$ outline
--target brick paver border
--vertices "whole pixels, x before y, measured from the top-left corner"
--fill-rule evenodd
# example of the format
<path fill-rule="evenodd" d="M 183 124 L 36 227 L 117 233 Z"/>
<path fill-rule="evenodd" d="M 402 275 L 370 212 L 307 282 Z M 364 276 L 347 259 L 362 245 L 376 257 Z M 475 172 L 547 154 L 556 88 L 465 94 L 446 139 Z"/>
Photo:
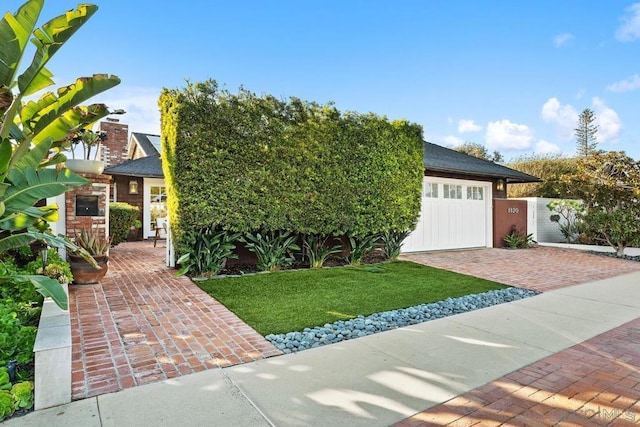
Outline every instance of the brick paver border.
<path fill-rule="evenodd" d="M 398 427 L 441 426 L 557 426 L 613 426 L 640 425 L 640 318 L 626 324 L 555 354 L 407 419 L 394 426 Z"/>
<path fill-rule="evenodd" d="M 209 369 L 224 367 L 277 355 L 282 353 L 221 304 L 202 291 L 186 277 L 173 278 L 174 271 L 165 267 L 163 244 L 154 249 L 152 241 L 121 244 L 111 250 L 109 271 L 100 285 L 70 285 L 70 308 L 72 332 L 72 398 L 76 400 Z"/>

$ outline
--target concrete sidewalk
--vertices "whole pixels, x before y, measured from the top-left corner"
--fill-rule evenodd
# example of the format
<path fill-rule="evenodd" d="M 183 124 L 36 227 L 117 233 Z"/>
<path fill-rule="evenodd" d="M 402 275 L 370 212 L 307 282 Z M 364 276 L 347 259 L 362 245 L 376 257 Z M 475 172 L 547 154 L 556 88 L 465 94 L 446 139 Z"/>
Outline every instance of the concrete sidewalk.
<path fill-rule="evenodd" d="M 212 370 L 108 394 L 37 412 L 5 422 L 7 426 L 198 426 L 203 425 L 274 426 L 388 426 L 567 348 L 640 317 L 640 272 L 555 290 L 531 298 L 293 354 L 274 357 L 228 368 Z"/>

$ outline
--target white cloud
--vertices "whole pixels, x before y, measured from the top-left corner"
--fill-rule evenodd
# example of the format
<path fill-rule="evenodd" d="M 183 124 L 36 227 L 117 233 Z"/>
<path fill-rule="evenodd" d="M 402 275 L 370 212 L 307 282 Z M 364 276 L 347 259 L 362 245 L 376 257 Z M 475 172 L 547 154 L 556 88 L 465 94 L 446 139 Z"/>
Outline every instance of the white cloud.
<path fill-rule="evenodd" d="M 453 124 L 454 121 L 452 117 L 449 116 L 447 119 L 449 125 L 450 123 L 450 125 Z"/>
<path fill-rule="evenodd" d="M 443 142 L 449 147 L 456 147 L 462 145 L 465 141 L 462 139 L 458 137 L 451 135 L 452 136 L 447 136 L 443 138 Z"/>
<path fill-rule="evenodd" d="M 544 154 L 559 153 L 561 152 L 561 148 L 557 145 L 541 139 L 536 143 L 535 152 L 539 154 Z"/>
<path fill-rule="evenodd" d="M 160 115 L 159 108 L 157 104 L 161 90 L 156 88 L 136 87 L 118 86 L 106 92 L 91 99 L 90 103 L 105 103 L 111 110 L 124 109 L 127 113 L 123 115 L 115 116 L 122 123 L 127 124 L 130 132 L 136 132 L 158 134 L 160 133 Z"/>
<path fill-rule="evenodd" d="M 462 134 L 462 133 L 471 132 L 477 132 L 482 130 L 483 128 L 482 126 L 478 125 L 472 120 L 460 120 L 458 123 L 458 132 Z"/>
<path fill-rule="evenodd" d="M 486 131 L 486 145 L 489 150 L 525 150 L 530 148 L 534 138 L 532 130 L 528 126 L 520 124 L 514 123 L 508 120 L 500 120 L 502 121 L 489 122 Z"/>
<path fill-rule="evenodd" d="M 600 98 L 594 96 L 592 103 L 595 115 L 596 115 L 596 124 L 598 125 L 597 142 L 608 142 L 617 139 L 622 128 L 622 123 L 616 111 L 607 106 Z"/>
<path fill-rule="evenodd" d="M 584 89 L 580 89 L 576 94 L 576 99 L 580 99 L 586 94 L 586 90 Z"/>
<path fill-rule="evenodd" d="M 541 115 L 544 121 L 550 123 L 557 125 L 558 137 L 564 140 L 568 140 L 572 139 L 578 118 L 578 113 L 574 107 L 570 104 L 562 105 L 557 98 L 553 97 L 546 101 L 541 110 Z"/>
<path fill-rule="evenodd" d="M 575 38 L 575 36 L 569 33 L 563 33 L 556 35 L 553 40 L 555 46 L 558 48 L 566 46 L 571 40 Z"/>
<path fill-rule="evenodd" d="M 569 104 L 562 105 L 556 97 L 550 99 L 542 106 L 541 115 L 544 121 L 557 125 L 558 137 L 565 140 L 575 140 L 575 128 L 577 127 L 579 114 L 575 108 Z M 597 96 L 592 99 L 592 108 L 596 117 L 596 123 L 599 127 L 597 138 L 598 142 L 607 142 L 616 139 L 619 135 L 622 125 L 621 121 L 617 113 L 609 107 Z"/>
<path fill-rule="evenodd" d="M 616 31 L 615 36 L 619 41 L 628 42 L 636 40 L 640 38 L 640 3 L 635 3 L 626 9 L 624 16 L 620 18 L 621 23 L 620 27 Z"/>
<path fill-rule="evenodd" d="M 637 90 L 640 89 L 640 75 L 636 74 L 628 78 L 612 84 L 607 86 L 607 90 L 619 93 Z"/>

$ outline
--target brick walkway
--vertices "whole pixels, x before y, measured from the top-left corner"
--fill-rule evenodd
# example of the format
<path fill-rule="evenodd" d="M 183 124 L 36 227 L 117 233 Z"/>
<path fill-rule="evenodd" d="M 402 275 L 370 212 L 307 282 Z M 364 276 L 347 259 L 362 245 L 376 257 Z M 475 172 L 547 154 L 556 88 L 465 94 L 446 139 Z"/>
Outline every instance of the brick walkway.
<path fill-rule="evenodd" d="M 487 249 L 425 253 L 404 255 L 400 258 L 435 267 L 499 282 L 513 286 L 543 291 L 594 281 L 633 272 L 640 271 L 640 263 L 587 253 L 575 250 L 540 246 L 540 247 L 523 250 Z"/>
<path fill-rule="evenodd" d="M 534 363 L 526 367 L 396 424 L 396 427 L 439 426 L 500 426 L 610 426 L 640 425 L 640 318 L 624 325 Z"/>
<path fill-rule="evenodd" d="M 173 278 L 173 271 L 166 268 L 164 262 L 164 243 L 153 249 L 153 242 L 121 243 L 111 250 L 109 271 L 100 285 L 70 285 L 70 308 L 72 327 L 72 399 L 81 399 L 213 368 L 223 367 L 281 354 L 276 348 L 222 305 L 203 292 L 186 277 Z"/>

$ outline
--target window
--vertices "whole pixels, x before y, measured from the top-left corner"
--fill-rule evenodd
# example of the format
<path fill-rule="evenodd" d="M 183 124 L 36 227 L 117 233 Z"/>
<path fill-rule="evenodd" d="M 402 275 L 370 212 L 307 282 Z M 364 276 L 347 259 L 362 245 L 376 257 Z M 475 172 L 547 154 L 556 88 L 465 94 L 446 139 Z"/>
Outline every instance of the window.
<path fill-rule="evenodd" d="M 473 186 L 468 186 L 467 189 L 467 199 L 470 200 L 483 200 L 483 187 Z"/>
<path fill-rule="evenodd" d="M 109 202 L 116 202 L 117 200 L 117 191 L 116 184 L 114 183 L 110 183 Z"/>
<path fill-rule="evenodd" d="M 156 218 L 167 218 L 166 199 L 166 187 L 162 186 L 150 186 L 150 211 L 151 231 L 156 227 Z"/>
<path fill-rule="evenodd" d="M 449 199 L 462 199 L 462 186 L 460 185 L 456 185 L 444 184 L 443 187 L 443 194 L 444 198 Z"/>
<path fill-rule="evenodd" d="M 438 198 L 438 184 L 436 183 L 427 183 L 424 187 L 424 192 L 423 197 L 428 198 Z"/>

